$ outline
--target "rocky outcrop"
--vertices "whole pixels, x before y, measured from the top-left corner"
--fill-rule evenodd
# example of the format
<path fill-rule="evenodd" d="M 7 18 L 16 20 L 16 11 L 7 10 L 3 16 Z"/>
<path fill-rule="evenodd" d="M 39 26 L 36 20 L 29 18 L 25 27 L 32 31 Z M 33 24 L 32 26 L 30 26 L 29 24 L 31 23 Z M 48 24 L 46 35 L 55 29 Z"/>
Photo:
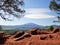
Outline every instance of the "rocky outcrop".
<path fill-rule="evenodd" d="M 47 36 L 42 36 L 41 35 L 40 40 L 44 40 L 47 39 Z"/>
<path fill-rule="evenodd" d="M 32 36 L 28 33 L 26 33 L 20 37 L 16 38 L 15 41 L 17 41 L 21 40 L 25 38 L 31 37 Z"/>
<path fill-rule="evenodd" d="M 5 37 L 9 37 L 9 36 L 3 36 L 2 34 L 0 34 L 0 44 L 2 45 L 3 43 L 4 45 L 60 45 L 60 32 L 59 29 L 54 29 L 53 31 L 42 30 L 37 28 L 32 28 L 31 30 L 29 30 L 27 32 L 24 32 L 22 31 L 22 32 L 18 32 L 16 34 L 12 35 L 10 37 L 12 36 L 13 38 L 10 38 L 6 41 L 6 38 Z M 59 32 L 58 34 L 57 32 Z M 7 42 L 5 43 L 5 41 Z M 5 44 L 4 43 L 5 43 Z"/>
<path fill-rule="evenodd" d="M 44 34 L 49 34 L 49 32 L 45 31 L 40 30 L 42 29 L 37 28 L 33 28 L 31 29 L 27 32 L 33 35 Z"/>
<path fill-rule="evenodd" d="M 53 32 L 54 33 L 60 32 L 60 29 L 54 29 Z"/>
<path fill-rule="evenodd" d="M 40 33 L 40 29 L 38 28 L 33 28 L 31 29 L 27 32 L 33 35 L 41 34 Z"/>
<path fill-rule="evenodd" d="M 6 42 L 7 38 L 7 36 L 6 38 L 4 33 L 0 33 L 0 44 L 4 44 Z"/>
<path fill-rule="evenodd" d="M 23 34 L 24 36 L 24 32 L 22 31 L 18 32 L 12 36 L 14 37 L 12 38 L 17 38 L 22 36 Z"/>
<path fill-rule="evenodd" d="M 49 38 L 52 39 L 54 37 L 51 35 L 49 35 Z"/>

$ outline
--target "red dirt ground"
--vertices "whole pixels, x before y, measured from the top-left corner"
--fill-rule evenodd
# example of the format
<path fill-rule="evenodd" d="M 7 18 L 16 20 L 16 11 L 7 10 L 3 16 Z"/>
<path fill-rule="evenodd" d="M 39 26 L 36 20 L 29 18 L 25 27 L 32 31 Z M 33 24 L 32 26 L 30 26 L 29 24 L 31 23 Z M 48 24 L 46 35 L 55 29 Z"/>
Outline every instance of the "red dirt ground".
<path fill-rule="evenodd" d="M 49 34 L 42 34 L 32 35 L 31 33 L 31 37 L 24 37 L 24 39 L 16 41 L 14 40 L 17 38 L 11 38 L 7 39 L 7 40 L 4 45 L 60 45 L 60 32 L 54 33 L 52 33 L 51 30 Z M 1 43 L 1 45 L 2 45 L 2 44 Z"/>

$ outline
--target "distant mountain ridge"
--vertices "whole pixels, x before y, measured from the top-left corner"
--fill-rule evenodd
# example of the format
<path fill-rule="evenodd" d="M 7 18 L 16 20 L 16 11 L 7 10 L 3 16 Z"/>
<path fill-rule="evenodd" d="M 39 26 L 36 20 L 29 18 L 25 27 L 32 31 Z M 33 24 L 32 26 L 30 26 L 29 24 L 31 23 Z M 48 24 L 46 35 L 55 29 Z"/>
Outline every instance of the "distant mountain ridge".
<path fill-rule="evenodd" d="M 50 26 L 44 26 L 32 23 L 28 23 L 26 24 L 21 25 L 9 26 L 5 26 L 3 25 L 2 27 L 4 30 L 9 29 L 25 29 L 23 30 L 34 28 L 40 28 L 41 29 L 49 27 Z M 54 27 L 59 27 L 60 29 L 60 26 L 56 25 L 51 25 Z"/>
<path fill-rule="evenodd" d="M 21 25 L 9 26 L 2 26 L 3 29 L 26 29 L 37 28 L 43 28 L 45 26 L 35 24 L 33 23 L 28 23 L 26 24 Z"/>

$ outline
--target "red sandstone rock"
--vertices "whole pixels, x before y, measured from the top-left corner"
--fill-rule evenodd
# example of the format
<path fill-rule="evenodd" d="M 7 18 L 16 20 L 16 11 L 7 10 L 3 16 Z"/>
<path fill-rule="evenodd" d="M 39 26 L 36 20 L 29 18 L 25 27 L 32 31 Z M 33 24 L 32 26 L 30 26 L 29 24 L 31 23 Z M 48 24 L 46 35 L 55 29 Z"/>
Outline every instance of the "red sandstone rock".
<path fill-rule="evenodd" d="M 37 29 L 37 28 L 31 29 L 30 31 L 27 32 L 27 34 L 25 33 L 22 36 L 17 37 L 19 39 L 16 41 L 14 40 L 15 38 L 12 38 L 13 39 L 10 38 L 4 43 L 4 45 L 60 45 L 60 35 L 59 34 L 60 34 L 60 32 L 55 30 L 55 31 L 52 31 L 52 33 L 49 33 L 48 31 L 45 31 L 44 30 L 42 31 L 40 29 Z M 33 34 L 31 32 L 34 32 Z M 59 32 L 58 34 L 57 32 Z M 32 34 L 30 35 L 30 33 Z M 21 38 L 23 38 L 23 40 Z M 15 36 L 16 36 L 16 33 Z M 38 35 L 38 34 L 40 34 Z M 38 32 L 39 32 L 39 33 Z M 53 33 L 54 32 L 54 33 Z M 36 34 L 35 33 L 36 33 Z M 29 37 L 30 36 L 30 37 Z M 24 37 L 24 38 L 23 37 Z M 21 40 L 20 39 L 21 39 Z M 1 44 L 2 45 L 2 44 Z"/>

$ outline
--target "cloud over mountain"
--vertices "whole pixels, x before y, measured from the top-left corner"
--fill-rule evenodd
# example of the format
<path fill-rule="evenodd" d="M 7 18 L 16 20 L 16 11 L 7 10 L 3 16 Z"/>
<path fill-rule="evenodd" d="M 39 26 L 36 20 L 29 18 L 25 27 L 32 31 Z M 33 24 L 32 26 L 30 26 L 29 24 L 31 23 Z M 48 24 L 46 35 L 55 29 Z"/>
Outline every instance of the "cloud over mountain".
<path fill-rule="evenodd" d="M 31 9 L 26 9 L 26 15 L 24 17 L 28 18 L 37 19 L 49 18 L 53 18 L 56 17 L 49 14 L 46 13 L 52 12 L 48 9 L 42 8 L 29 8 Z"/>

